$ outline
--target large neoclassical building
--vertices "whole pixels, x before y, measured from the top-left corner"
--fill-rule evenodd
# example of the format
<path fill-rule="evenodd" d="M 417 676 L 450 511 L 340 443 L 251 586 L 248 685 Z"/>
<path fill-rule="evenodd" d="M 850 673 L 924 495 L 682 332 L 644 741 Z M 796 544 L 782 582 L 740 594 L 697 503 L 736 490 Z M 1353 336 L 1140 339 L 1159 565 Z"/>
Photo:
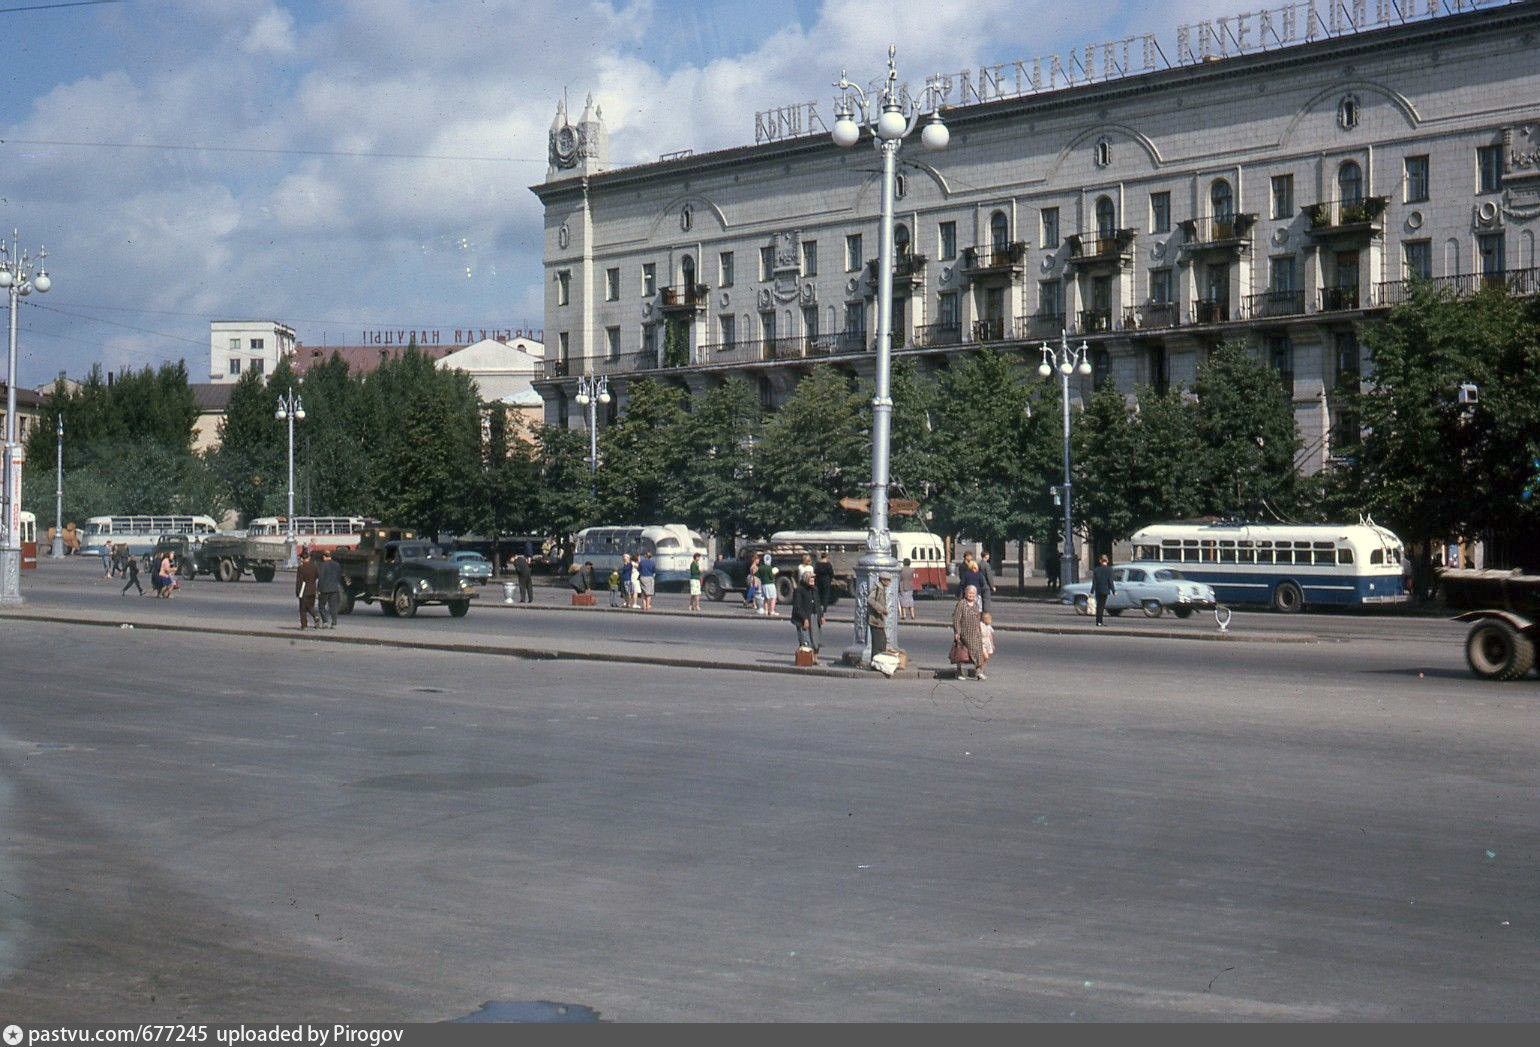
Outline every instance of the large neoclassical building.
<path fill-rule="evenodd" d="M 1355 434 L 1339 424 L 1334 393 L 1364 377 L 1358 325 L 1400 301 L 1414 279 L 1429 279 L 1465 293 L 1496 280 L 1525 295 L 1540 292 L 1535 246 L 1540 196 L 1540 2 L 1492 2 L 1431 8 L 1421 0 L 1354 0 L 1326 9 L 1307 2 L 1182 30 L 1176 50 L 1135 40 L 1159 67 L 1130 73 L 1109 48 L 1100 68 L 1088 48 L 1075 76 L 1035 63 L 980 71 L 972 93 L 944 112 L 952 140 L 943 153 L 922 152 L 916 134 L 901 152 L 896 221 L 894 352 L 932 370 L 985 344 L 1020 352 L 1035 366 L 1044 339 L 1087 342 L 1094 370 L 1081 392 L 1110 381 L 1121 390 L 1189 384 L 1208 350 L 1226 340 L 1244 340 L 1286 379 L 1304 447 L 1300 468 L 1318 470 Z M 608 165 L 602 114 L 590 104 L 574 125 L 560 108 L 551 129 L 549 174 L 533 190 L 544 204 L 547 358 L 539 390 L 552 424 L 587 424 L 574 399 L 581 374 L 606 374 L 623 412 L 627 382 L 645 374 L 698 392 L 734 374 L 749 377 L 772 407 L 817 363 L 869 375 L 875 337 L 880 163 L 866 142 L 840 150 L 824 130 L 766 137 L 757 144 L 616 169 Z"/>

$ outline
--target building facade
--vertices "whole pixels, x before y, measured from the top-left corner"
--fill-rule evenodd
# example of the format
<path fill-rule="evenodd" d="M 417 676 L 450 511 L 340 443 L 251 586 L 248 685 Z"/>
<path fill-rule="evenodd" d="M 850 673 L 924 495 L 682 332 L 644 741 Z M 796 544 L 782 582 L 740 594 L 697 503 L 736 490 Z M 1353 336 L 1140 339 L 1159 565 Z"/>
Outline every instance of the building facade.
<path fill-rule="evenodd" d="M 1035 367 L 1041 343 L 1064 335 L 1089 346 L 1094 372 L 1079 389 L 1189 386 L 1207 353 L 1223 341 L 1244 340 L 1285 379 L 1303 442 L 1299 468 L 1315 472 L 1358 437 L 1335 395 L 1366 378 L 1359 325 L 1404 299 L 1414 280 L 1427 279 L 1465 294 L 1495 280 L 1524 295 L 1540 292 L 1535 246 L 1540 208 L 1540 3 L 1452 4 L 1457 13 L 1389 24 L 1391 5 L 1355 3 L 1354 33 L 1302 33 L 1288 46 L 1222 55 L 1218 49 L 1175 67 L 947 109 L 951 146 L 939 154 L 903 149 L 895 217 L 894 351 L 931 370 L 984 344 L 1020 352 Z M 817 363 L 870 375 L 875 331 L 880 173 L 868 139 L 845 151 L 821 133 L 613 170 L 605 163 L 602 115 L 589 107 L 575 129 L 557 112 L 547 181 L 532 188 L 545 206 L 546 372 L 537 384 L 550 424 L 585 425 L 574 399 L 579 374 L 608 374 L 623 412 L 627 382 L 645 374 L 699 392 L 735 374 L 750 378 L 772 408 Z"/>
<path fill-rule="evenodd" d="M 210 323 L 210 383 L 231 384 L 238 382 L 244 372 L 254 370 L 262 374 L 271 374 L 280 359 L 287 357 L 292 359 L 297 344 L 294 329 L 274 321 L 216 321 Z"/>

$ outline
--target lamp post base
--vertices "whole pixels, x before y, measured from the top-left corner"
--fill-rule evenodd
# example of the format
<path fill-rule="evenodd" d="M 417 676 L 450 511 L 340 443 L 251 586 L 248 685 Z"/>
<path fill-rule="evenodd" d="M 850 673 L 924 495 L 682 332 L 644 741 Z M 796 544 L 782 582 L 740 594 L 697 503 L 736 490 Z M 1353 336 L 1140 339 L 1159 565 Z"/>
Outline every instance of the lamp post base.
<path fill-rule="evenodd" d="M 0 605 L 19 605 L 25 602 L 20 589 L 21 550 L 17 548 L 0 549 Z"/>
<path fill-rule="evenodd" d="M 52 542 L 49 554 L 50 558 L 59 559 L 63 558 L 66 554 L 62 536 L 56 534 Z"/>
<path fill-rule="evenodd" d="M 842 652 L 842 659 L 846 664 L 864 667 L 870 666 L 872 654 L 897 647 L 897 581 L 901 565 L 888 551 L 875 552 L 867 551 L 857 563 L 853 613 L 854 642 Z M 873 651 L 873 630 L 868 623 L 868 602 L 869 596 L 878 578 L 886 578 L 887 611 L 881 632 L 882 650 Z"/>

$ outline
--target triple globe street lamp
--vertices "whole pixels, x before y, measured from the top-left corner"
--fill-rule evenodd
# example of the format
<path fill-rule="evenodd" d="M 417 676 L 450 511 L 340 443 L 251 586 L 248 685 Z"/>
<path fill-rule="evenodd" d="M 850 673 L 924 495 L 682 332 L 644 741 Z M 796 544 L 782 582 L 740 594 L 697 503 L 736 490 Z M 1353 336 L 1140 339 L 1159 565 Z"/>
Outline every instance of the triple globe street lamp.
<path fill-rule="evenodd" d="M 281 421 L 287 421 L 288 439 L 288 459 L 287 528 L 286 543 L 287 549 L 286 568 L 297 569 L 297 537 L 294 513 L 294 422 L 305 418 L 302 401 L 292 387 L 289 391 L 279 397 L 275 418 Z"/>
<path fill-rule="evenodd" d="M 18 440 L 18 421 L 16 401 L 17 379 L 17 315 L 19 300 L 34 291 L 45 294 L 53 285 L 45 267 L 46 249 L 41 249 L 35 264 L 19 242 L 19 232 L 13 230 L 12 244 L 8 246 L 0 240 L 0 288 L 8 291 L 9 311 L 9 335 L 3 473 L 3 487 L 0 491 L 0 596 L 0 604 L 21 604 L 23 600 L 20 589 L 21 546 L 20 522 L 23 452 Z"/>
<path fill-rule="evenodd" d="M 603 375 L 583 375 L 579 377 L 578 389 L 575 399 L 578 404 L 587 408 L 590 449 L 590 472 L 596 474 L 597 464 L 597 417 L 599 404 L 610 404 L 612 397 L 608 388 L 607 377 Z"/>
<path fill-rule="evenodd" d="M 1074 583 L 1074 569 L 1078 562 L 1075 552 L 1073 535 L 1069 381 L 1071 374 L 1090 375 L 1093 371 L 1085 341 L 1074 350 L 1068 345 L 1067 334 L 1061 331 L 1061 343 L 1057 349 L 1045 342 L 1041 348 L 1042 359 L 1037 371 L 1043 377 L 1050 377 L 1056 369 L 1061 378 L 1063 426 L 1063 469 L 1062 504 L 1064 513 L 1063 532 L 1064 547 L 1060 560 L 1060 585 L 1065 586 Z"/>
<path fill-rule="evenodd" d="M 872 475 L 867 549 L 857 564 L 853 646 L 844 652 L 845 661 L 867 665 L 875 653 L 865 611 L 869 596 L 882 577 L 887 579 L 886 635 L 889 647 L 897 648 L 897 580 L 900 566 L 892 551 L 888 522 L 889 468 L 892 403 L 890 391 L 895 175 L 897 154 L 904 140 L 928 117 L 920 136 L 923 147 L 934 152 L 947 148 L 950 134 L 939 112 L 945 96 L 936 84 L 928 84 L 916 98 L 899 88 L 896 67 L 896 47 L 889 46 L 887 81 L 871 99 L 860 86 L 849 81 L 844 71 L 836 83 L 835 122 L 831 136 L 836 145 L 848 149 L 860 140 L 863 126 L 872 130 L 872 144 L 882 155 L 882 170 L 878 273 L 878 312 L 875 383 L 872 420 Z"/>

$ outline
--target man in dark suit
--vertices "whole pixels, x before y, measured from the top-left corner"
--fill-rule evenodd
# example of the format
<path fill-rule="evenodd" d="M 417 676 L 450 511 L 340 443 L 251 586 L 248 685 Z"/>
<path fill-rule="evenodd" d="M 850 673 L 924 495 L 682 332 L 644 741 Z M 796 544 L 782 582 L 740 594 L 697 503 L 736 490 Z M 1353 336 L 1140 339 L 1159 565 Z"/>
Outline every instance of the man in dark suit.
<path fill-rule="evenodd" d="M 1095 602 L 1096 626 L 1104 626 L 1103 617 L 1106 601 L 1115 590 L 1112 570 L 1107 556 L 1104 554 L 1099 557 L 1098 563 L 1093 572 L 1092 585 L 1092 595 Z"/>
<path fill-rule="evenodd" d="M 528 556 L 521 552 L 514 558 L 514 567 L 520 592 L 520 603 L 533 603 L 532 565 Z"/>
<path fill-rule="evenodd" d="M 319 574 L 317 565 L 312 561 L 308 550 L 301 550 L 299 564 L 296 574 L 295 590 L 299 603 L 300 630 L 304 629 L 308 623 L 314 622 L 319 628 L 319 619 L 315 610 Z"/>

